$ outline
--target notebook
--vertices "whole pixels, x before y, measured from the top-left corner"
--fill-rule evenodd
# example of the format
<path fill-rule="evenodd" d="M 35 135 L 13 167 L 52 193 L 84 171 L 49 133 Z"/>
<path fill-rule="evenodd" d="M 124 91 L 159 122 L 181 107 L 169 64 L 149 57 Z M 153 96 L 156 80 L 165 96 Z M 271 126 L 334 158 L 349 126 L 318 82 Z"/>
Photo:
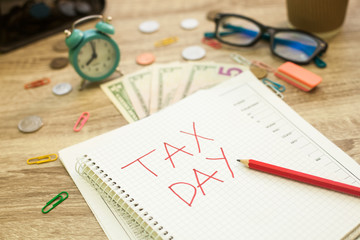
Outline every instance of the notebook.
<path fill-rule="evenodd" d="M 246 71 L 236 77 L 213 88 L 199 91 L 177 103 L 149 117 L 59 151 L 60 159 L 78 187 L 107 235 L 111 239 L 316 239 L 340 239 L 353 230 L 360 222 L 360 215 L 354 213 L 360 212 L 360 199 L 347 195 L 250 170 L 235 161 L 242 158 L 251 158 L 353 185 L 360 186 L 360 166 L 305 121 L 261 83 L 250 72 Z"/>

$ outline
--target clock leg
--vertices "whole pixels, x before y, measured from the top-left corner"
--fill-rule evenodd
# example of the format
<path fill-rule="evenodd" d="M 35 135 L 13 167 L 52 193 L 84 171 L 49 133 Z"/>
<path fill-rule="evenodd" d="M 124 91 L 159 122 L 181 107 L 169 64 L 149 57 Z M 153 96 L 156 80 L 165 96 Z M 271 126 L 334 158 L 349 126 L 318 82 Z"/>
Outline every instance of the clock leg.
<path fill-rule="evenodd" d="M 86 86 L 86 80 L 84 79 L 82 79 L 79 90 L 80 91 L 84 90 Z"/>
<path fill-rule="evenodd" d="M 116 69 L 116 72 L 120 74 L 120 76 L 121 78 L 124 74 L 120 69 L 118 66 Z"/>

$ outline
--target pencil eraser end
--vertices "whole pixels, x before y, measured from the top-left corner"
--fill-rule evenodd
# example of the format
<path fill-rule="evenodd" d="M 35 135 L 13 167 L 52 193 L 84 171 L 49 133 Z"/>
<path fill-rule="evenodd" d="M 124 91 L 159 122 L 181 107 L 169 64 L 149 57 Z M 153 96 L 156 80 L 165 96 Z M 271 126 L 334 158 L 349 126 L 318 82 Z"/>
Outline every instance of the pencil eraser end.
<path fill-rule="evenodd" d="M 321 83 L 322 79 L 321 77 L 310 71 L 298 65 L 291 62 L 286 62 L 280 66 L 274 74 L 279 78 L 295 86 L 304 91 L 309 91 L 311 90 L 319 84 Z"/>

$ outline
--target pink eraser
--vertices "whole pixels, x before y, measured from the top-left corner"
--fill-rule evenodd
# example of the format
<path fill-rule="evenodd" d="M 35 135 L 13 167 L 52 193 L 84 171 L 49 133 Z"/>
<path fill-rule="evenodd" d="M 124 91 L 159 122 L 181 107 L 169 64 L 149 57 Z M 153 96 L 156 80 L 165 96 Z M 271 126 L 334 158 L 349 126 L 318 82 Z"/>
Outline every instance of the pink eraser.
<path fill-rule="evenodd" d="M 278 77 L 295 86 L 302 90 L 307 91 L 309 91 L 315 87 L 322 81 L 321 77 L 317 75 L 298 65 L 291 62 L 286 62 L 280 66 L 274 74 Z"/>

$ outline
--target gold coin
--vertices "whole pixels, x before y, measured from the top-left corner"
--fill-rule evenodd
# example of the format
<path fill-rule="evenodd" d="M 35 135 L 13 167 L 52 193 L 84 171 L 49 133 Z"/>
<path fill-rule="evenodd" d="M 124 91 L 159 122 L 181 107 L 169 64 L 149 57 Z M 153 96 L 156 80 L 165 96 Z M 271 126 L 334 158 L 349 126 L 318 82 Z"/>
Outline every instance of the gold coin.
<path fill-rule="evenodd" d="M 66 67 L 69 62 L 68 58 L 62 57 L 59 57 L 55 58 L 51 61 L 50 66 L 53 69 L 60 69 Z"/>
<path fill-rule="evenodd" d="M 251 66 L 250 64 L 250 70 L 258 79 L 262 79 L 266 77 L 267 75 L 267 71 L 264 69 L 252 64 Z"/>
<path fill-rule="evenodd" d="M 58 52 L 64 52 L 68 51 L 68 48 L 65 42 L 65 40 L 61 39 L 63 40 L 59 40 L 53 45 L 53 49 Z"/>

